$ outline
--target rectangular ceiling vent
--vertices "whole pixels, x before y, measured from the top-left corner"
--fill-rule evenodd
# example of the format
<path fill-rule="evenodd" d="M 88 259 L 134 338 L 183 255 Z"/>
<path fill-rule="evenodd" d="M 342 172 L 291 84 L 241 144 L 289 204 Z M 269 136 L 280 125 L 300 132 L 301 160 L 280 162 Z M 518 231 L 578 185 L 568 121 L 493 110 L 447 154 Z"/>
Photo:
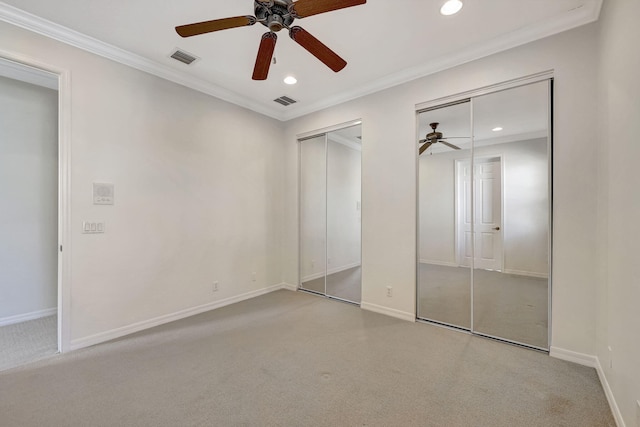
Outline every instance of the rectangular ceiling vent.
<path fill-rule="evenodd" d="M 274 100 L 274 101 L 284 106 L 288 106 L 297 102 L 297 101 L 290 98 L 286 96 L 282 96 L 280 97 Z"/>
<path fill-rule="evenodd" d="M 189 65 L 198 60 L 199 58 L 187 52 L 180 49 L 176 49 L 170 56 L 172 58 L 185 64 Z"/>

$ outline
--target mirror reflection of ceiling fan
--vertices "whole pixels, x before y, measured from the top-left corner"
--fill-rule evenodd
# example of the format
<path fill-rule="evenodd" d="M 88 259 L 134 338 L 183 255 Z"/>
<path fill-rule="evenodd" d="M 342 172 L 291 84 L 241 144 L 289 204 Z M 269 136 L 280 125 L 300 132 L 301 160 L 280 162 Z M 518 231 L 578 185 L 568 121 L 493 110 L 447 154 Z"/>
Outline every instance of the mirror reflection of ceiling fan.
<path fill-rule="evenodd" d="M 349 7 L 365 4 L 367 0 L 254 0 L 255 16 L 247 15 L 201 22 L 176 27 L 176 32 L 184 38 L 216 31 L 245 26 L 250 26 L 258 22 L 270 30 L 262 36 L 254 68 L 252 80 L 266 80 L 270 66 L 277 39 L 276 33 L 284 28 L 288 29 L 291 38 L 335 72 L 340 71 L 347 65 L 346 61 L 301 27 L 291 25 L 296 18 L 301 18 Z"/>
<path fill-rule="evenodd" d="M 419 149 L 419 155 L 423 154 L 429 147 L 436 143 L 440 143 L 449 147 L 455 150 L 460 150 L 461 148 L 457 146 L 446 141 L 446 140 L 451 139 L 466 139 L 466 137 L 444 137 L 442 132 L 439 132 L 436 130 L 439 124 L 438 122 L 434 122 L 429 124 L 432 129 L 432 132 L 426 135 L 425 139 L 419 141 L 419 144 L 423 144 Z"/>

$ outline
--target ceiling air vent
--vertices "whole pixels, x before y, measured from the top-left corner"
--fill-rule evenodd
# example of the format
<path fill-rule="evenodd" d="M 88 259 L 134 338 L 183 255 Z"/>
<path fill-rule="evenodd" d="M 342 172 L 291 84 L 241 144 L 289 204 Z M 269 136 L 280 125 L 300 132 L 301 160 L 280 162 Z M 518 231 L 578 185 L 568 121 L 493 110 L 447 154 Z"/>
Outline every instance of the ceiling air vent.
<path fill-rule="evenodd" d="M 274 101 L 284 106 L 288 106 L 292 104 L 298 102 L 286 96 L 282 96 L 280 97 L 274 100 Z"/>
<path fill-rule="evenodd" d="M 169 56 L 172 58 L 185 64 L 189 65 L 199 59 L 199 58 L 189 53 L 179 49 L 177 49 Z"/>

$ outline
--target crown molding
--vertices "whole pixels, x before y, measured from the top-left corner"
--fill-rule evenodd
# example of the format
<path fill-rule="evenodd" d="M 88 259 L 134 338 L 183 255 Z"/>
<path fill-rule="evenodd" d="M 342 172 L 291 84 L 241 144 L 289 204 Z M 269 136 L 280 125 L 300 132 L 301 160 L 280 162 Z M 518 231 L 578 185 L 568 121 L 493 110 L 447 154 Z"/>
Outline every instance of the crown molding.
<path fill-rule="evenodd" d="M 524 27 L 510 33 L 450 54 L 437 58 L 433 61 L 392 74 L 371 83 L 303 107 L 301 106 L 294 110 L 285 114 L 283 120 L 286 121 L 368 95 L 439 72 L 504 51 L 541 39 L 597 21 L 599 17 L 603 0 L 590 0 L 585 5 L 571 10 L 562 15 L 549 20 Z"/>
<path fill-rule="evenodd" d="M 439 58 L 434 61 L 395 73 L 368 84 L 306 106 L 296 106 L 294 110 L 277 112 L 260 103 L 219 86 L 159 63 L 70 29 L 4 3 L 0 1 L 0 20 L 131 67 L 248 109 L 281 121 L 287 121 L 364 96 L 405 83 L 540 39 L 597 21 L 599 17 L 603 0 L 590 0 L 585 5 L 569 11 L 562 15 L 539 24 L 527 26 L 484 43 Z"/>
<path fill-rule="evenodd" d="M 97 55 L 192 89 L 279 120 L 283 120 L 282 115 L 277 113 L 261 104 L 222 87 L 192 76 L 185 72 L 180 71 L 104 42 L 32 14 L 2 2 L 0 2 L 0 20 Z"/>

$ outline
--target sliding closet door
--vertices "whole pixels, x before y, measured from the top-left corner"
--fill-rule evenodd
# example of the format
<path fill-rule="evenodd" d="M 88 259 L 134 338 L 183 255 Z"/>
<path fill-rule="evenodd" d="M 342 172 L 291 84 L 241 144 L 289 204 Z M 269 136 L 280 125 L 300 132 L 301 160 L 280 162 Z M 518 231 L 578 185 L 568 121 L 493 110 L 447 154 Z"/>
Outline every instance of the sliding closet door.
<path fill-rule="evenodd" d="M 473 164 L 474 211 L 473 332 L 542 349 L 548 349 L 549 285 L 550 164 L 549 159 L 550 135 L 550 81 L 545 81 L 473 98 L 474 159 Z"/>
<path fill-rule="evenodd" d="M 418 204 L 419 229 L 418 242 L 418 299 L 417 310 L 419 318 L 464 329 L 471 329 L 471 270 L 472 244 L 470 223 L 472 215 L 470 170 L 471 158 L 471 103 L 467 100 L 459 103 L 423 111 L 418 116 L 419 161 Z"/>
<path fill-rule="evenodd" d="M 328 133 L 327 160 L 327 268 L 326 295 L 354 303 L 360 303 L 361 299 L 361 144 L 360 140 L 361 132 L 361 126 L 359 125 Z"/>
<path fill-rule="evenodd" d="M 326 187 L 327 183 L 326 164 L 327 152 L 326 135 L 323 135 L 300 141 L 300 264 L 300 288 L 325 295 L 326 291 L 326 252 L 327 194 Z"/>

